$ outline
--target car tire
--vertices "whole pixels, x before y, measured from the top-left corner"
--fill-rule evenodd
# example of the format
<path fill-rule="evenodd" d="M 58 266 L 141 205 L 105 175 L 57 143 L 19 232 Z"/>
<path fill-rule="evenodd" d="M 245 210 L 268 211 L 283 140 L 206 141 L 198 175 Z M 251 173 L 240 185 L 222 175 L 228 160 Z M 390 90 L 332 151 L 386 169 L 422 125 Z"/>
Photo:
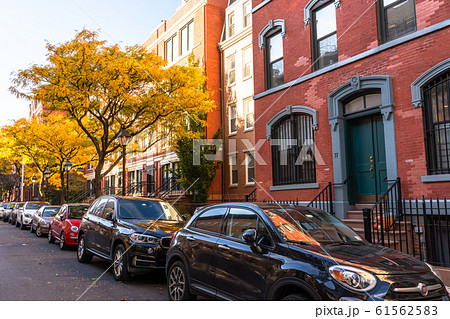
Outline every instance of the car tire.
<path fill-rule="evenodd" d="M 66 250 L 67 248 L 67 246 L 65 240 L 65 235 L 64 231 L 62 231 L 60 237 L 59 246 L 61 250 Z"/>
<path fill-rule="evenodd" d="M 55 242 L 55 239 L 52 235 L 52 231 L 50 226 L 48 236 L 48 241 L 51 245 L 52 244 Z"/>
<path fill-rule="evenodd" d="M 80 263 L 88 263 L 92 261 L 93 255 L 89 254 L 86 249 L 86 247 L 85 236 L 82 234 L 79 239 L 78 243 L 77 252 L 77 258 Z"/>
<path fill-rule="evenodd" d="M 25 230 L 26 228 L 26 227 L 23 222 L 23 220 L 22 218 L 20 225 L 20 230 Z"/>
<path fill-rule="evenodd" d="M 19 228 L 19 223 L 17 219 L 16 219 L 14 224 L 15 226 L 15 227 Z"/>
<path fill-rule="evenodd" d="M 305 295 L 301 294 L 291 294 L 282 298 L 282 301 L 304 301 L 311 300 L 311 299 L 306 297 Z"/>
<path fill-rule="evenodd" d="M 41 232 L 40 226 L 38 226 L 35 232 L 37 237 L 42 237 L 42 230 Z"/>
<path fill-rule="evenodd" d="M 34 233 L 35 231 L 33 227 L 33 222 L 31 222 L 30 227 L 30 233 Z"/>
<path fill-rule="evenodd" d="M 172 264 L 169 270 L 168 274 L 167 283 L 169 299 L 172 301 L 182 301 L 195 300 L 197 296 L 190 293 L 189 288 L 189 280 L 185 268 L 184 264 L 180 261 L 176 261 L 176 262 Z"/>
<path fill-rule="evenodd" d="M 122 244 L 120 244 L 115 248 L 113 256 L 113 263 L 112 270 L 114 278 L 117 281 L 127 281 L 132 278 L 128 268 L 128 255 L 125 248 Z"/>

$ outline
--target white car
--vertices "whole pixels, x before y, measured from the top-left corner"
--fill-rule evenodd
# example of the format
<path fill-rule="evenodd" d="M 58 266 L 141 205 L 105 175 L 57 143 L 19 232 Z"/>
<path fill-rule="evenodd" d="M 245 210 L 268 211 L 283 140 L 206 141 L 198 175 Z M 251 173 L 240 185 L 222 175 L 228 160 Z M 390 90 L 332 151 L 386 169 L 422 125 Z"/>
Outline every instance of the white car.
<path fill-rule="evenodd" d="M 6 208 L 8 203 L 6 202 L 2 202 L 0 205 L 0 219 L 4 218 L 3 217 L 4 211 Z"/>
<path fill-rule="evenodd" d="M 47 202 L 29 201 L 31 202 L 26 202 L 22 210 L 19 210 L 17 214 L 17 223 L 22 230 L 27 228 L 27 227 L 31 225 L 32 220 L 33 216 L 38 210 L 41 207 L 45 205 L 49 205 L 49 203 Z"/>

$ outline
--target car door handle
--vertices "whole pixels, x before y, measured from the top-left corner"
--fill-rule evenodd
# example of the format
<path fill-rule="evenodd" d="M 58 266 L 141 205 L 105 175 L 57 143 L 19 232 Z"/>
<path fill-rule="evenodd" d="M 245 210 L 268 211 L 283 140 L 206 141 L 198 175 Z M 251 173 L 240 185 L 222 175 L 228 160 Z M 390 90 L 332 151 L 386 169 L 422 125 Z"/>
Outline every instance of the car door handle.
<path fill-rule="evenodd" d="M 227 250 L 231 249 L 226 245 L 218 245 L 219 250 L 220 249 Z"/>
<path fill-rule="evenodd" d="M 193 236 L 189 236 L 188 238 L 187 236 L 187 240 L 191 241 L 195 241 L 195 238 Z"/>

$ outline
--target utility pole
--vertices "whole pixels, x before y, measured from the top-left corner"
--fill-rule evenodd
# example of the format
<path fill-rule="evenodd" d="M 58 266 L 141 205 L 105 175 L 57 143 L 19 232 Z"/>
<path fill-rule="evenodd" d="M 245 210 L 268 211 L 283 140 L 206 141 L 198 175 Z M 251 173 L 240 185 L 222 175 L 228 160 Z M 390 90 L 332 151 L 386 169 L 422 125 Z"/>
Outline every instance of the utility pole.
<path fill-rule="evenodd" d="M 24 193 L 23 195 L 24 181 L 24 164 L 22 163 L 21 181 L 21 185 L 20 194 L 21 202 L 23 202 L 23 197 Z"/>

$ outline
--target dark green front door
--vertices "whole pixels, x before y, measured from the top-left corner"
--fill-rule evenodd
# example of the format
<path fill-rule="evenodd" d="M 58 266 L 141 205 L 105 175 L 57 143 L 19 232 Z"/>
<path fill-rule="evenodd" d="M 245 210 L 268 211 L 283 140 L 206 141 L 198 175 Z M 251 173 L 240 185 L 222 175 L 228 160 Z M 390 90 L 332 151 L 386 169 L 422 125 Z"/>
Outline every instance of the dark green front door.
<path fill-rule="evenodd" d="M 377 195 L 383 194 L 387 189 L 387 183 L 386 178 L 387 174 L 386 167 L 385 140 L 383 122 L 381 115 L 377 114 L 347 121 L 347 141 L 348 169 L 350 175 L 349 182 L 349 199 L 351 204 L 355 203 L 375 203 Z"/>

